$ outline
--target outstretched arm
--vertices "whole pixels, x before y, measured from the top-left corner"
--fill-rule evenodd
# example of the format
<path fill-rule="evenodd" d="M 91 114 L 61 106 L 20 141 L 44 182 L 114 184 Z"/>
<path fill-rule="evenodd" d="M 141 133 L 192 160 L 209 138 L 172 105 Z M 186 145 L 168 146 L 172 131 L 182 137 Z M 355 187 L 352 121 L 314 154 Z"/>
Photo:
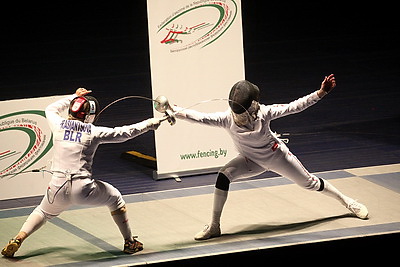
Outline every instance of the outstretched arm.
<path fill-rule="evenodd" d="M 204 113 L 189 109 L 182 108 L 177 106 L 173 106 L 172 108 L 177 118 L 187 120 L 191 122 L 193 122 L 207 125 L 211 126 L 222 127 L 228 127 L 229 124 L 228 124 L 227 120 L 229 112 Z"/>
<path fill-rule="evenodd" d="M 292 114 L 298 113 L 304 110 L 318 102 L 321 98 L 328 94 L 336 85 L 334 74 L 325 77 L 321 84 L 320 89 L 308 95 L 293 101 L 287 104 L 280 104 L 270 105 L 263 108 L 264 111 L 270 119 L 275 119 Z"/>
<path fill-rule="evenodd" d="M 141 122 L 133 124 L 120 127 L 109 128 L 107 127 L 96 127 L 94 135 L 98 140 L 99 143 L 120 143 L 136 137 L 151 130 L 156 130 L 160 125 L 163 119 L 164 118 L 150 118 Z"/>

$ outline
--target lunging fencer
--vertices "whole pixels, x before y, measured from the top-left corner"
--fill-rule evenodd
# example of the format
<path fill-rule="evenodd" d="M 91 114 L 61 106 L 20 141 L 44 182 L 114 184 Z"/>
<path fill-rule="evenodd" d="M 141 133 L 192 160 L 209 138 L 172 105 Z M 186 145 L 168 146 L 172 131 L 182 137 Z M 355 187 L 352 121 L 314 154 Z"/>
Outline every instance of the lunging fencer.
<path fill-rule="evenodd" d="M 313 105 L 330 92 L 336 85 L 335 77 L 332 73 L 322 81 L 320 89 L 312 93 L 287 104 L 264 105 L 259 103 L 260 92 L 257 86 L 246 80 L 240 81 L 233 85 L 229 95 L 229 103 L 230 109 L 224 112 L 210 113 L 203 113 L 188 109 L 184 109 L 176 106 L 172 107 L 176 117 L 182 119 L 197 123 L 224 128 L 228 131 L 240 155 L 233 159 L 220 169 L 216 180 L 211 221 L 205 228 L 194 236 L 195 240 L 204 240 L 221 235 L 220 222 L 221 214 L 228 195 L 230 183 L 239 179 L 258 175 L 266 171 L 272 171 L 291 180 L 303 188 L 313 191 L 318 191 L 328 196 L 335 198 L 359 218 L 364 219 L 368 218 L 368 210 L 364 205 L 343 194 L 329 182 L 310 173 L 306 169 L 297 158 L 288 148 L 270 129 L 270 122 L 281 117 L 300 112 Z"/>
<path fill-rule="evenodd" d="M 52 176 L 47 191 L 39 206 L 30 214 L 17 235 L 9 241 L 1 253 L 7 257 L 12 257 L 27 237 L 44 225 L 46 221 L 58 215 L 73 205 L 107 206 L 124 239 L 123 252 L 130 254 L 143 250 L 143 244 L 132 236 L 127 214 L 127 208 L 120 192 L 110 184 L 102 181 L 93 179 L 92 174 L 92 165 L 95 152 L 100 144 L 124 142 L 150 130 L 156 130 L 165 118 L 151 118 L 138 123 L 115 128 L 101 127 L 93 125 L 94 120 L 99 111 L 98 101 L 93 97 L 88 95 L 91 91 L 80 87 L 76 93 L 53 103 L 46 108 L 45 113 L 53 135 L 53 152 L 51 172 Z M 66 109 L 70 110 L 68 119 L 64 119 L 60 114 Z"/>

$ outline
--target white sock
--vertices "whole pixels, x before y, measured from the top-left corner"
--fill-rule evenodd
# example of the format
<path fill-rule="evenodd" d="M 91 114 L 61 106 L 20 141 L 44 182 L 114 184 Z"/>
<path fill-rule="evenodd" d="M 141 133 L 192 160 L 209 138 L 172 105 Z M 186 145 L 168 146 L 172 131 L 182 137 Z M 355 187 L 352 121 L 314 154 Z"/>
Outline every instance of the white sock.
<path fill-rule="evenodd" d="M 341 202 L 345 207 L 348 207 L 349 203 L 354 200 L 351 198 L 346 196 L 342 193 L 335 187 L 330 183 L 326 180 L 324 178 L 324 188 L 322 191 L 322 193 L 326 195 L 334 198 Z"/>
<path fill-rule="evenodd" d="M 117 225 L 122 235 L 125 240 L 127 239 L 133 242 L 131 230 L 129 223 L 128 217 L 127 216 L 127 212 L 121 212 L 123 213 L 113 214 L 112 213 L 112 217 L 114 221 Z"/>
<path fill-rule="evenodd" d="M 212 218 L 211 225 L 214 225 L 219 226 L 220 224 L 220 219 L 222 211 L 228 195 L 228 191 L 220 190 L 222 189 L 215 188 L 214 193 L 213 210 L 212 214 Z"/>
<path fill-rule="evenodd" d="M 39 208 L 35 208 L 35 210 L 30 214 L 25 222 L 22 227 L 20 231 L 21 232 L 25 232 L 27 235 L 28 236 L 30 235 L 37 230 L 43 225 L 45 224 L 46 220 L 45 216 L 37 209 Z"/>

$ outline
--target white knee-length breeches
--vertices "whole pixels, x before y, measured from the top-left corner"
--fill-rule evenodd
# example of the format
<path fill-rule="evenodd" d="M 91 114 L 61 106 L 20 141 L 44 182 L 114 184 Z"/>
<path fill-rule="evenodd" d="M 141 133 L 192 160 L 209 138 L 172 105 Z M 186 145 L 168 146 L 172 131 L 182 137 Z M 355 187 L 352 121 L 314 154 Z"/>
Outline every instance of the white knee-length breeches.
<path fill-rule="evenodd" d="M 95 180 L 91 178 L 80 178 L 74 179 L 65 183 L 65 178 L 58 178 L 53 176 L 51 180 L 47 191 L 39 206 L 36 209 L 44 214 L 45 217 L 49 219 L 58 215 L 73 205 L 107 206 L 112 211 L 116 210 L 124 206 L 125 203 L 119 190 L 107 183 L 99 180 Z"/>
<path fill-rule="evenodd" d="M 295 155 L 293 155 L 285 144 L 281 142 L 275 151 L 268 152 L 273 154 L 264 161 L 257 161 L 257 163 L 250 158 L 252 157 L 246 157 L 240 154 L 229 162 L 220 170 L 231 182 L 240 179 L 255 176 L 267 171 L 272 171 L 293 181 L 293 182 L 306 189 L 313 190 L 319 190 L 321 183 L 319 178 L 314 175 L 309 173 Z"/>

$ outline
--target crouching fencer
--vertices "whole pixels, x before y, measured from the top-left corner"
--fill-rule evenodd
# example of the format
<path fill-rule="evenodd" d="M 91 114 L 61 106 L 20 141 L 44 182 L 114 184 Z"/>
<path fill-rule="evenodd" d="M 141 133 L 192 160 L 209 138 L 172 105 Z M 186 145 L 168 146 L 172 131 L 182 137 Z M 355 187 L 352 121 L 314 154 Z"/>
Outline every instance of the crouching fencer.
<path fill-rule="evenodd" d="M 99 145 L 105 143 L 118 143 L 126 141 L 150 130 L 157 130 L 163 118 L 151 118 L 135 124 L 112 128 L 95 126 L 93 122 L 99 111 L 98 101 L 94 97 L 86 95 L 92 92 L 80 87 L 74 94 L 49 105 L 45 111 L 47 119 L 53 134 L 53 142 L 52 177 L 44 197 L 41 202 L 28 217 L 17 235 L 9 241 L 1 253 L 7 257 L 12 257 L 27 237 L 44 225 L 46 221 L 58 215 L 73 205 L 107 206 L 124 239 L 123 252 L 130 254 L 143 250 L 143 244 L 132 236 L 127 214 L 127 208 L 120 192 L 110 184 L 92 178 L 92 164 L 94 155 Z M 66 109 L 70 111 L 67 119 L 62 118 L 60 114 Z"/>
<path fill-rule="evenodd" d="M 300 112 L 313 105 L 330 92 L 336 85 L 335 77 L 332 73 L 323 80 L 320 89 L 308 95 L 286 104 L 264 105 L 259 103 L 260 92 L 257 86 L 245 80 L 237 82 L 232 88 L 229 95 L 229 102 L 230 110 L 214 113 L 201 113 L 193 110 L 185 109 L 176 106 L 172 107 L 178 118 L 207 125 L 225 128 L 230 135 L 238 151 L 239 155 L 226 164 L 219 172 L 216 180 L 214 196 L 212 216 L 210 224 L 206 225 L 202 231 L 195 235 L 195 240 L 204 240 L 221 235 L 220 224 L 220 218 L 225 203 L 227 199 L 230 183 L 238 179 L 255 176 L 267 171 L 272 171 L 291 180 L 303 188 L 314 191 L 318 191 L 336 199 L 359 218 L 366 219 L 368 215 L 368 210 L 364 205 L 345 195 L 326 180 L 318 177 L 308 172 L 295 155 L 290 152 L 288 148 L 270 129 L 270 121 L 288 115 Z"/>

